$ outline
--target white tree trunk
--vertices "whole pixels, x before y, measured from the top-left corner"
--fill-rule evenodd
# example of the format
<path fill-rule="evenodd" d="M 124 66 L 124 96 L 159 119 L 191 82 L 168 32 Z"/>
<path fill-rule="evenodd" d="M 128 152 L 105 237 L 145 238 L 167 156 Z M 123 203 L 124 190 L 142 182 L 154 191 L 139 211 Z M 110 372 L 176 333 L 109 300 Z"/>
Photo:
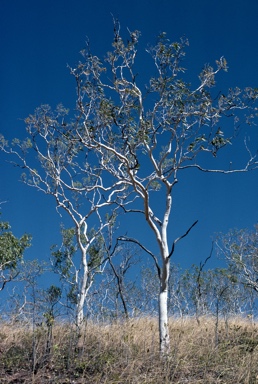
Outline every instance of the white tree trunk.
<path fill-rule="evenodd" d="M 170 348 L 169 328 L 168 325 L 168 290 L 169 268 L 169 259 L 164 260 L 162 274 L 160 280 L 159 306 L 159 324 L 160 346 L 160 351 L 162 356 L 169 352 Z"/>
<path fill-rule="evenodd" d="M 84 311 L 83 309 L 85 300 L 85 296 L 82 296 L 82 294 L 79 298 L 79 303 L 77 304 L 76 311 L 76 325 L 79 329 L 81 327 L 83 322 L 84 316 Z"/>
<path fill-rule="evenodd" d="M 78 270 L 77 272 L 77 276 L 76 280 L 77 286 L 79 290 L 77 299 L 76 312 L 76 326 L 80 329 L 83 323 L 84 315 L 84 306 L 88 290 L 87 287 L 88 277 L 89 269 L 88 271 L 87 259 L 87 255 L 88 245 L 84 247 L 81 240 L 80 227 L 81 226 L 77 226 L 77 241 L 78 241 L 81 252 L 81 260 L 83 271 L 83 275 L 80 283 L 79 281 Z M 86 224 L 84 228 L 87 228 Z"/>
<path fill-rule="evenodd" d="M 93 280 L 88 281 L 89 277 L 88 272 L 88 268 L 87 266 L 84 270 L 84 274 L 82 278 L 82 282 L 78 297 L 78 300 L 76 308 L 76 325 L 79 329 L 82 326 L 84 318 L 84 307 L 87 295 L 90 288 L 92 284 Z"/>

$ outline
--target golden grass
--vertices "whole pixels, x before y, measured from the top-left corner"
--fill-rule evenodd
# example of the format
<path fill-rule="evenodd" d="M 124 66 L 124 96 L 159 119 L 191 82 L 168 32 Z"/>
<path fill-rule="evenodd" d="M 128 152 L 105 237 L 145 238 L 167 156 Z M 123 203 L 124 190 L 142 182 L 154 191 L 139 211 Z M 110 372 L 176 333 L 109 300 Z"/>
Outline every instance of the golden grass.
<path fill-rule="evenodd" d="M 50 347 L 47 343 L 48 334 L 46 326 L 37 327 L 33 332 L 32 328 L 19 324 L 1 324 L 0 335 L 0 384 L 22 383 L 49 384 L 63 384 L 67 383 L 84 384 L 166 384 L 170 383 L 181 384 L 189 383 L 218 384 L 258 384 L 258 326 L 242 319 L 232 319 L 226 324 L 221 319 L 216 339 L 215 334 L 215 320 L 210 318 L 202 318 L 199 326 L 194 319 L 170 319 L 171 351 L 167 359 L 160 359 L 159 352 L 157 319 L 147 318 L 142 318 L 110 324 L 97 324 L 89 321 L 83 329 L 79 347 L 76 331 L 70 324 L 55 324 Z"/>

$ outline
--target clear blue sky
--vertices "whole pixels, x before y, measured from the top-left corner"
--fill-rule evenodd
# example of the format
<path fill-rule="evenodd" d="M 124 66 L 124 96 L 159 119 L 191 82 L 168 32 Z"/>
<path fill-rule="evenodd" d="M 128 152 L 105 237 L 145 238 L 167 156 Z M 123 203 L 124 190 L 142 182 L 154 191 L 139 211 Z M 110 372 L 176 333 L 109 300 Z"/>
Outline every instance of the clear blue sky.
<path fill-rule="evenodd" d="M 110 47 L 113 35 L 113 29 L 111 13 L 120 20 L 123 29 L 141 30 L 140 46 L 142 50 L 147 43 L 153 43 L 159 33 L 165 31 L 173 41 L 184 35 L 189 38 L 190 46 L 187 52 L 186 64 L 189 78 L 196 83 L 198 74 L 206 62 L 212 64 L 224 54 L 229 64 L 229 73 L 222 77 L 221 87 L 240 86 L 258 86 L 258 37 L 257 30 L 258 0 L 187 0 L 183 1 L 165 0 L 96 0 L 92 1 L 82 0 L 2 0 L 0 8 L 0 44 L 1 54 L 0 67 L 1 85 L 0 102 L 1 116 L 0 131 L 8 138 L 19 136 L 24 127 L 22 119 L 28 116 L 40 104 L 47 103 L 54 107 L 60 102 L 72 109 L 75 102 L 75 83 L 66 65 L 75 65 L 80 58 L 79 51 L 83 48 L 86 37 L 90 38 L 92 49 L 99 55 L 105 54 Z M 234 175 L 228 177 L 203 174 L 198 176 L 190 175 L 181 180 L 176 190 L 172 217 L 171 238 L 180 235 L 198 218 L 199 222 L 190 235 L 178 246 L 174 261 L 186 267 L 205 259 L 210 251 L 212 236 L 219 231 L 225 232 L 232 228 L 251 228 L 257 222 L 258 204 L 258 172 Z M 45 196 L 19 182 L 19 170 L 6 164 L 4 155 L 0 153 L 0 201 L 7 201 L 2 207 L 2 218 L 10 222 L 14 233 L 19 236 L 25 232 L 33 235 L 33 246 L 26 254 L 31 258 L 48 259 L 50 245 L 59 241 L 59 227 L 60 219 L 55 210 L 55 205 L 50 196 Z M 235 148 L 234 155 L 237 162 L 243 157 L 241 144 Z M 258 148 L 257 126 L 254 130 L 252 146 Z M 144 75 L 148 63 L 141 62 L 140 67 Z M 143 238 L 145 233 L 141 226 Z"/>

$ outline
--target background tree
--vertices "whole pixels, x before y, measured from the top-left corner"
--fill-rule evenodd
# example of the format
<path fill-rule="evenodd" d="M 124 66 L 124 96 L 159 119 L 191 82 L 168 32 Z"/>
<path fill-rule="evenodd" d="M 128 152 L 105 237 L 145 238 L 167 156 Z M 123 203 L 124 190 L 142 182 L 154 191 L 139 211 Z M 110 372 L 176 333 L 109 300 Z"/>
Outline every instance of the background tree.
<path fill-rule="evenodd" d="M 255 301 L 251 292 L 252 290 L 256 295 L 258 292 L 258 225 L 256 224 L 253 230 L 246 229 L 236 230 L 231 230 L 225 235 L 221 234 L 218 238 L 216 242 L 218 254 L 226 259 L 229 268 L 236 277 L 238 283 L 242 285 L 248 294 L 249 300 L 249 306 L 252 313 L 253 311 L 253 306 Z"/>
<path fill-rule="evenodd" d="M 102 279 L 94 279 L 92 290 L 87 297 L 87 310 L 89 318 L 102 321 L 124 319 L 128 319 L 144 312 L 138 304 L 142 298 L 143 292 L 141 288 L 141 279 L 139 267 L 141 260 L 138 249 L 134 246 L 128 246 L 128 244 L 123 244 L 117 243 L 113 249 L 109 249 L 104 246 L 106 268 L 103 270 Z"/>
<path fill-rule="evenodd" d="M 67 120 L 69 111 L 59 104 L 54 112 L 47 104 L 36 109 L 35 113 L 26 118 L 26 129 L 28 137 L 23 140 L 14 139 L 10 147 L 1 135 L 1 148 L 6 152 L 17 157 L 16 165 L 23 168 L 22 181 L 28 185 L 54 198 L 56 203 L 56 208 L 60 215 L 62 211 L 66 213 L 70 219 L 69 223 L 73 225 L 72 235 L 76 242 L 76 251 L 80 256 L 74 272 L 80 271 L 80 279 L 76 274 L 74 283 L 76 284 L 76 323 L 79 328 L 83 322 L 85 298 L 91 284 L 90 275 L 90 264 L 93 260 L 89 254 L 105 229 L 112 222 L 113 212 L 111 206 L 116 200 L 116 195 L 123 192 L 125 188 L 120 182 L 108 185 L 108 181 L 102 179 L 102 171 L 94 161 L 94 157 L 91 150 L 82 145 L 79 141 L 72 139 L 79 123 L 78 116 L 68 124 Z M 66 264 L 72 262 L 75 267 L 75 261 L 67 252 L 61 257 L 67 257 Z M 68 239 L 68 231 L 65 238 Z"/>
<path fill-rule="evenodd" d="M 46 354 L 47 358 L 49 356 L 51 351 L 53 338 L 53 327 L 58 311 L 56 308 L 62 295 L 62 291 L 61 288 L 53 285 L 52 285 L 44 292 L 45 294 L 46 310 L 43 314 L 46 322 L 47 330 L 47 335 Z"/>
<path fill-rule="evenodd" d="M 123 313 L 126 319 L 129 319 L 129 313 L 132 313 L 132 306 L 134 295 L 135 279 L 126 279 L 128 274 L 130 273 L 134 275 L 134 271 L 131 271 L 135 264 L 139 263 L 139 260 L 137 260 L 133 249 L 119 247 L 120 261 L 117 262 L 117 260 L 113 261 L 112 254 L 111 256 L 108 252 L 109 269 L 111 280 L 109 285 L 113 286 L 114 296 L 115 299 L 114 302 L 116 316 L 119 317 L 119 312 Z M 122 311 L 118 311 L 122 304 Z"/>
<path fill-rule="evenodd" d="M 76 228 L 61 228 L 62 240 L 62 244 L 60 248 L 55 245 L 52 246 L 51 259 L 52 268 L 55 273 L 59 274 L 62 285 L 62 292 L 63 298 L 66 302 L 65 306 L 72 315 L 77 325 L 79 324 L 78 319 L 80 307 L 78 305 L 81 297 L 80 288 L 85 275 L 84 267 L 79 257 L 80 262 L 78 264 L 78 252 L 80 255 L 80 250 L 76 236 Z M 88 258 L 87 262 L 88 272 L 87 282 L 84 295 L 86 297 L 94 281 L 95 275 L 103 272 L 106 263 L 103 245 L 103 237 L 99 233 L 97 236 L 93 229 L 92 232 L 88 235 L 89 239 L 94 238 L 94 243 L 88 247 Z M 85 245 L 85 240 L 83 244 Z"/>

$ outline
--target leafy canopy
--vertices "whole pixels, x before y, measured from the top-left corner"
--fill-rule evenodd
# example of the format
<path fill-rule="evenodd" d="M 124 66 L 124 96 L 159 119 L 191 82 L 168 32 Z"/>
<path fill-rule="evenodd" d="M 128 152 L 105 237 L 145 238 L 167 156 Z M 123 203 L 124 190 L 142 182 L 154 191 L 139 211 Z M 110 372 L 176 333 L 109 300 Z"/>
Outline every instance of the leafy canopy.
<path fill-rule="evenodd" d="M 9 269 L 16 269 L 18 262 L 22 259 L 25 249 L 30 246 L 31 237 L 25 233 L 20 239 L 15 237 L 11 231 L 11 227 L 9 223 L 1 221 L 0 224 L 0 269 L 1 271 Z"/>

